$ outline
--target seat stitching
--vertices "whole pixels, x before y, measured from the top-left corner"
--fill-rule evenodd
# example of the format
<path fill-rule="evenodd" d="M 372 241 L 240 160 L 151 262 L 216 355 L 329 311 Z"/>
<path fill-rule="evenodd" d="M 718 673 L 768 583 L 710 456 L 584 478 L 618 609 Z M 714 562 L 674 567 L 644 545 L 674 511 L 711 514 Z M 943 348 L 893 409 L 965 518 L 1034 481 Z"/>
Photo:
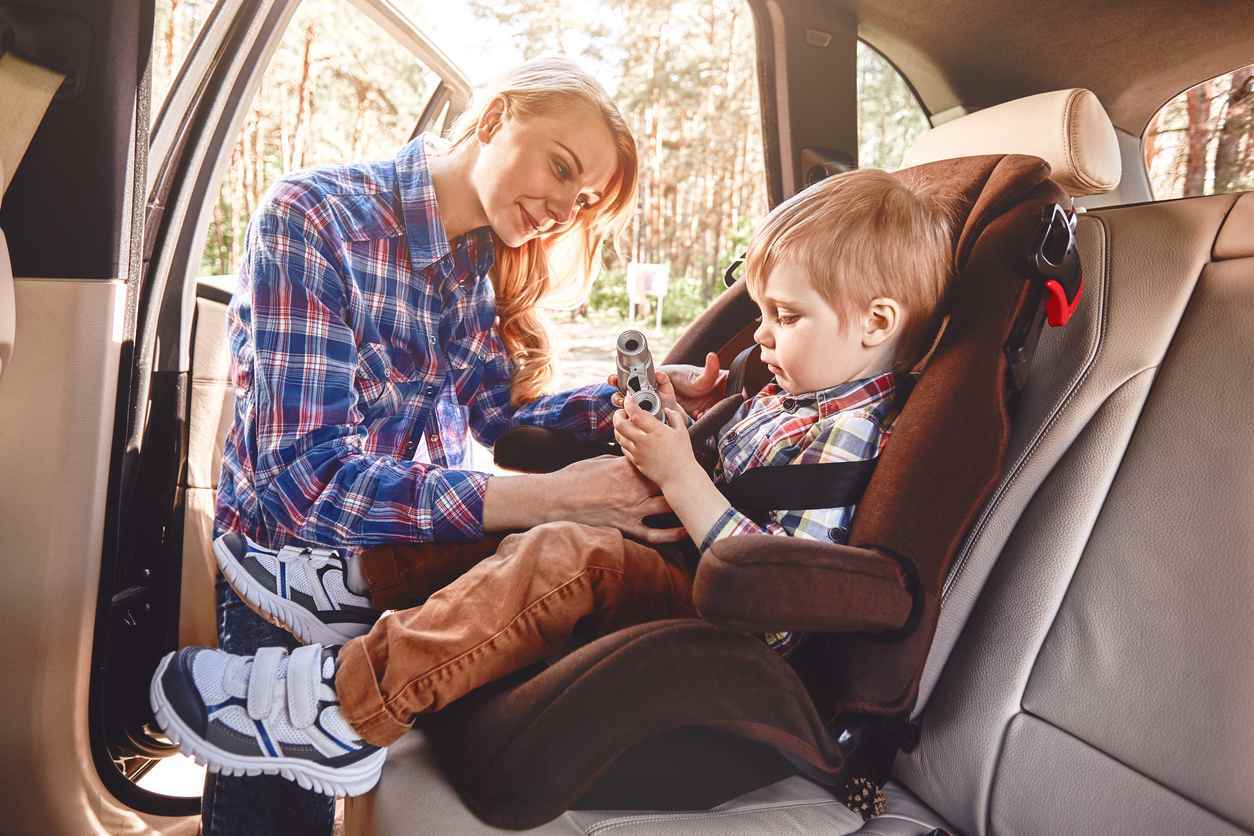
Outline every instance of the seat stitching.
<path fill-rule="evenodd" d="M 987 787 L 988 796 L 982 799 L 984 814 L 984 832 L 988 833 L 991 822 L 991 796 L 994 790 L 1003 759 L 1009 725 L 1017 715 L 1027 713 L 1022 707 L 1022 698 L 1035 670 L 1039 656 L 1057 621 L 1057 615 L 1068 595 L 1093 532 L 1100 519 L 1101 511 L 1090 528 L 1069 577 L 1066 589 L 1062 590 L 1058 606 L 1051 621 L 1032 654 L 1032 662 L 1027 667 L 1027 675 L 1019 691 L 1020 710 L 1008 718 L 1000 731 L 1000 741 L 990 765 L 991 770 Z M 1112 389 L 1098 404 L 1094 414 L 1099 412 L 1117 395 L 1134 380 L 1145 374 L 1155 372 L 1160 364 L 1152 364 L 1134 372 Z M 1086 425 L 1076 439 L 1089 430 L 1091 426 Z M 1122 466 L 1122 456 L 1116 471 Z M 1109 486 L 1113 488 L 1117 475 Z M 1141 418 L 1138 412 L 1137 421 Z"/>
<path fill-rule="evenodd" d="M 893 819 L 900 820 L 912 823 L 924 828 L 932 829 L 940 827 L 934 823 L 925 821 L 909 816 L 889 812 L 874 817 L 874 820 Z"/>
<path fill-rule="evenodd" d="M 942 589 L 942 606 L 963 572 L 971 554 L 979 544 L 984 533 L 1006 496 L 1020 479 L 1022 472 L 1052 428 L 1057 424 L 1089 376 L 1106 342 L 1110 269 L 1109 230 L 1103 218 L 1093 217 L 1094 222 L 1098 223 L 1103 233 L 1101 239 L 1102 261 L 1099 325 L 1093 349 L 1079 373 L 1067 388 L 1066 393 L 1049 417 L 1026 447 L 981 515 L 949 572 Z"/>
<path fill-rule="evenodd" d="M 718 818 L 748 814 L 771 810 L 795 809 L 809 807 L 821 807 L 835 805 L 849 809 L 835 798 L 823 800 L 784 802 L 768 802 L 731 810 L 715 810 L 692 813 L 658 814 L 631 816 L 593 823 L 584 832 L 589 835 L 638 824 L 654 822 L 680 822 L 711 818 Z"/>
<path fill-rule="evenodd" d="M 1225 259 L 1216 259 L 1214 253 L 1219 237 L 1223 232 L 1236 206 L 1246 192 L 1242 192 L 1233 194 L 1233 200 L 1225 212 L 1223 217 L 1217 228 L 1208 253 L 1208 259 L 1209 263 L 1214 263 Z"/>
<path fill-rule="evenodd" d="M 1139 768 L 1125 761 L 1052 721 L 1023 708 L 1019 714 L 1037 721 L 1056 730 L 1061 734 L 1111 760 L 1141 778 L 1189 804 L 1238 830 L 1244 829 L 1245 825 L 1233 820 L 1185 794 L 1181 791 L 1147 774 Z"/>

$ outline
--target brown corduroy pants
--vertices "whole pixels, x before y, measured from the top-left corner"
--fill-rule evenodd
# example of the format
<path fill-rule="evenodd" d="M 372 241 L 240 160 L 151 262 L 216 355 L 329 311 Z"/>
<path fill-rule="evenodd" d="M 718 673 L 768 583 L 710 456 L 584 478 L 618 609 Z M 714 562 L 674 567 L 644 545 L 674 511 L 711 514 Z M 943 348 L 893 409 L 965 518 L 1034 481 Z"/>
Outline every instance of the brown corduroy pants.
<path fill-rule="evenodd" d="M 416 607 L 385 613 L 367 635 L 349 641 L 341 650 L 335 686 L 344 717 L 365 740 L 376 745 L 388 745 L 409 729 L 415 715 L 437 711 L 480 686 L 562 651 L 579 622 L 599 634 L 646 621 L 694 615 L 689 573 L 651 548 L 626 539 L 616 530 L 560 521 L 504 537 L 494 555 L 478 563 Z"/>

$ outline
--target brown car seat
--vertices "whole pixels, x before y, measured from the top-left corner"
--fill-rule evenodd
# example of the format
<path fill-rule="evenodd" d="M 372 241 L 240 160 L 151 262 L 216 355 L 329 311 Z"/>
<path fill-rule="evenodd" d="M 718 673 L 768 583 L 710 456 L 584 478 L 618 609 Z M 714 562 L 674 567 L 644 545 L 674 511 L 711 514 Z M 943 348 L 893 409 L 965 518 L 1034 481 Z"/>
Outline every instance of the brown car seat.
<path fill-rule="evenodd" d="M 1023 309 L 1040 304 L 1029 256 L 1040 238 L 1042 210 L 1067 200 L 1038 157 L 994 155 L 931 163 L 914 172 L 941 184 L 959 210 L 954 244 L 957 268 L 949 326 L 895 426 L 893 438 L 868 486 L 846 547 L 767 537 L 736 538 L 716 545 L 700 564 L 695 583 L 696 602 L 704 617 L 644 624 L 594 640 L 540 671 L 529 671 L 474 693 L 424 726 L 444 768 L 470 808 L 488 824 L 521 829 L 549 820 L 577 803 L 621 804 L 623 800 L 597 796 L 597 776 L 639 761 L 640 750 L 660 744 L 688 773 L 727 764 L 726 747 L 754 747 L 782 752 L 788 760 L 758 759 L 764 770 L 797 768 L 834 786 L 850 778 L 849 766 L 867 751 L 889 752 L 914 700 L 937 616 L 941 585 L 963 537 L 999 478 L 1009 433 L 1007 340 Z M 787 629 L 817 634 L 787 661 L 767 649 L 754 633 Z M 524 446 L 508 446 L 519 465 L 543 466 Z M 724 294 L 721 307 L 747 304 L 743 286 Z M 665 804 L 655 797 L 641 802 L 654 809 Z"/>

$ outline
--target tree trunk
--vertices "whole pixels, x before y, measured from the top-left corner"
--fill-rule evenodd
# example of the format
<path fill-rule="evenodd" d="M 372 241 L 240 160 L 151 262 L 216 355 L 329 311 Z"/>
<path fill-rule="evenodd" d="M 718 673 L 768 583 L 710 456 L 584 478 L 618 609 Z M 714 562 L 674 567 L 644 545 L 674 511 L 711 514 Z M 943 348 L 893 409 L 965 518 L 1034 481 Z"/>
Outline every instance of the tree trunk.
<path fill-rule="evenodd" d="M 177 13 L 180 0 L 170 0 L 167 23 L 165 34 L 166 56 L 166 64 L 170 79 L 172 79 L 175 71 L 174 58 L 176 23 Z"/>
<path fill-rule="evenodd" d="M 1204 193 L 1207 169 L 1207 147 L 1213 131 L 1209 121 L 1210 107 L 1208 92 L 1209 84 L 1200 84 L 1189 90 L 1186 95 L 1188 123 L 1188 136 L 1183 197 L 1200 195 Z"/>
<path fill-rule="evenodd" d="M 1247 172 L 1247 163 L 1252 157 L 1249 138 L 1254 127 L 1254 94 L 1251 90 L 1251 84 L 1254 79 L 1254 66 L 1239 69 L 1233 73 L 1225 105 L 1225 117 L 1219 129 L 1215 161 L 1214 192 L 1221 193 L 1238 190 Z"/>

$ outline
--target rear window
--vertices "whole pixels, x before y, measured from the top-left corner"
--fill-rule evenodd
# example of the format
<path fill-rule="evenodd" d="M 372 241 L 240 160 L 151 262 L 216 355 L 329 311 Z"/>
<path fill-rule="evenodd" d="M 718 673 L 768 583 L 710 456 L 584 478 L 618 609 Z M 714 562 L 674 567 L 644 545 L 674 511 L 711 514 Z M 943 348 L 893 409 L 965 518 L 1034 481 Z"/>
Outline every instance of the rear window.
<path fill-rule="evenodd" d="M 1254 63 L 1197 85 L 1183 92 L 1165 104 L 1150 122 L 1143 141 L 1146 168 L 1154 198 L 1158 200 L 1242 191 L 1254 188 Z"/>
<path fill-rule="evenodd" d="M 858 138 L 859 142 L 858 163 L 861 168 L 878 168 L 891 171 L 900 168 L 906 152 L 918 136 L 930 127 L 927 115 L 909 85 L 893 65 L 876 50 L 860 40 L 857 45 Z"/>

